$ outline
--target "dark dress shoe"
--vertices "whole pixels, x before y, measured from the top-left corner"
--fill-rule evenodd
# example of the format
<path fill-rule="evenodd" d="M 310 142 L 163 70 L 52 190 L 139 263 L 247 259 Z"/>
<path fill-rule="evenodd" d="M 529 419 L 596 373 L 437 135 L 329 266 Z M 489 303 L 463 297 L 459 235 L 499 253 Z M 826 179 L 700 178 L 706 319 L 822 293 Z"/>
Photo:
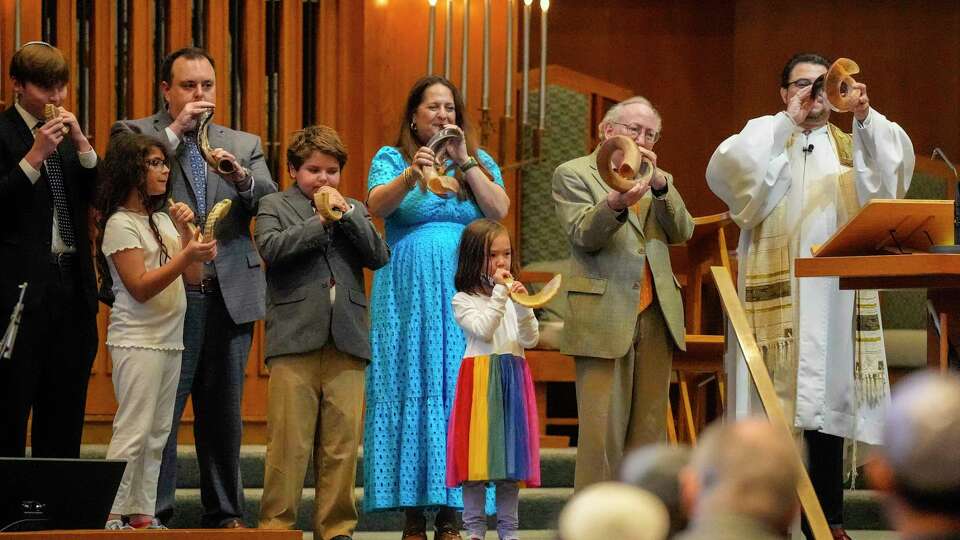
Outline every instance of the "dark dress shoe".
<path fill-rule="evenodd" d="M 439 527 L 435 529 L 434 540 L 463 540 L 458 530 L 448 527 Z"/>
<path fill-rule="evenodd" d="M 243 521 L 238 518 L 231 518 L 225 522 L 220 525 L 220 528 L 229 529 L 243 529 L 247 528 Z"/>

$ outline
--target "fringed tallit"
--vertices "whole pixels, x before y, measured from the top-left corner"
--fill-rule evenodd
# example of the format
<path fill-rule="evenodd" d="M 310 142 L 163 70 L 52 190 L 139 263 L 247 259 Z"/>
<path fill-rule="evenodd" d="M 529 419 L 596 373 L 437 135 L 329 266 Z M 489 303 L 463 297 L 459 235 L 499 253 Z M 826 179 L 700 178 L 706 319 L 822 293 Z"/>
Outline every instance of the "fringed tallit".
<path fill-rule="evenodd" d="M 793 419 L 795 415 L 798 361 L 795 344 L 794 299 L 791 284 L 791 271 L 790 232 L 786 230 L 787 197 L 785 195 L 770 214 L 754 229 L 744 270 L 745 285 L 744 296 L 745 309 L 763 358 L 787 418 Z M 876 290 L 855 291 L 855 325 L 856 337 L 854 371 L 858 403 L 873 403 L 884 398 L 888 388 L 886 364 L 880 322 L 878 294 Z M 854 215 L 859 208 L 852 163 L 852 137 L 830 123 L 829 130 L 840 164 L 839 185 L 838 226 Z"/>
<path fill-rule="evenodd" d="M 886 397 L 889 392 L 888 372 L 886 362 L 880 313 L 879 294 L 877 290 L 855 290 L 855 316 L 854 327 L 856 332 L 854 374 L 857 395 L 856 403 L 858 409 L 862 402 L 873 406 Z M 829 130 L 841 167 L 839 183 L 838 227 L 844 224 L 860 210 L 859 200 L 856 189 L 852 155 L 852 137 L 833 124 L 829 124 Z"/>

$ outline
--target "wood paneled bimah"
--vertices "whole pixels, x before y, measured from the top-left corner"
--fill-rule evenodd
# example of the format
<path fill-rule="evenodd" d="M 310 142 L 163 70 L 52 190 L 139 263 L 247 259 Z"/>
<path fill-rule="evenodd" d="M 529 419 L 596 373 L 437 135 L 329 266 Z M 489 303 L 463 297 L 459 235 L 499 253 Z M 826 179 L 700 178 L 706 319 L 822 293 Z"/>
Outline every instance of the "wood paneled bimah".
<path fill-rule="evenodd" d="M 340 131 L 351 153 L 342 184 L 346 195 L 364 199 L 368 163 L 379 147 L 394 141 L 406 93 L 415 80 L 426 73 L 428 0 L 0 0 L 0 102 L 8 106 L 13 95 L 6 66 L 18 43 L 45 38 L 67 53 L 72 71 L 69 102 L 100 153 L 104 152 L 111 123 L 119 118 L 147 116 L 158 107 L 157 73 L 164 54 L 190 43 L 206 47 L 217 63 L 217 122 L 260 135 L 270 167 L 282 187 L 288 183 L 284 153 L 289 133 L 307 123 L 327 123 Z M 791 4 L 736 0 L 696 2 L 613 0 L 552 0 L 547 61 L 650 97 L 664 117 L 663 138 L 657 146 L 659 162 L 674 174 L 692 213 L 701 216 L 725 211 L 703 181 L 703 169 L 716 146 L 753 116 L 779 111 L 778 76 L 783 63 L 794 51 L 811 50 L 858 60 L 873 104 L 910 133 L 919 156 L 927 156 L 938 145 L 956 162 L 960 156 L 960 4 L 813 0 Z M 491 0 L 490 101 L 486 145 L 500 163 L 516 163 L 516 120 L 503 121 L 507 6 L 514 6 L 512 49 L 515 67 L 521 66 L 522 0 Z M 452 5 L 450 75 L 455 84 L 461 85 L 464 0 L 437 1 L 433 72 L 444 73 L 447 6 Z M 479 129 L 484 0 L 471 0 L 466 111 Z M 87 431 L 105 441 L 114 407 L 108 359 L 102 350 L 95 364 L 88 411 L 101 427 Z M 258 330 L 249 365 L 244 413 L 253 427 L 264 418 L 265 381 Z M 518 172 L 511 168 L 504 177 L 513 204 L 506 222 L 512 232 L 518 231 Z M 532 69 L 540 57 L 539 9 L 534 1 L 530 56 Z M 519 113 L 519 84 L 514 85 L 514 117 Z M 849 126 L 850 115 L 836 115 L 841 126 Z"/>

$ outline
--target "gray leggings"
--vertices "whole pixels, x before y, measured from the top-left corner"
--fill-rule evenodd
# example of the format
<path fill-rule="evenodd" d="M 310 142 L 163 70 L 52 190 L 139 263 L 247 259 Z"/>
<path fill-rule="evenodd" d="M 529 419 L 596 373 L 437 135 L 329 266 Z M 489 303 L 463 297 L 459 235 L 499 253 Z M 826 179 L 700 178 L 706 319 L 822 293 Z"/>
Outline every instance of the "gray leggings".
<path fill-rule="evenodd" d="M 519 487 L 516 481 L 509 480 L 493 481 L 496 489 L 496 503 L 497 529 L 500 540 L 519 540 L 518 531 L 518 515 Z M 463 518 L 464 529 L 468 533 L 467 539 L 475 538 L 484 539 L 487 527 L 487 521 L 485 513 L 485 493 L 488 482 L 477 481 L 463 482 L 463 501 L 464 505 Z"/>

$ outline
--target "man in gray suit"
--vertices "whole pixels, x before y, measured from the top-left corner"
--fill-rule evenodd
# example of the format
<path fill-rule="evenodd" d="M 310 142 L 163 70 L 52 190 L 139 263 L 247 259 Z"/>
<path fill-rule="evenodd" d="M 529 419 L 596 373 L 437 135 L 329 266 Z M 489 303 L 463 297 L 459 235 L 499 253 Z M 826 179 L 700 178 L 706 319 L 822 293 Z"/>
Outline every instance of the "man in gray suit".
<path fill-rule="evenodd" d="M 266 356 L 270 371 L 267 425 L 268 437 L 264 487 L 259 528 L 293 529 L 296 524 L 305 475 L 310 456 L 306 449 L 313 447 L 315 470 L 314 538 L 330 540 L 349 540 L 359 519 L 353 497 L 363 406 L 365 368 L 370 357 L 369 328 L 363 269 L 377 270 L 388 262 L 389 251 L 361 201 L 342 197 L 336 189 L 348 153 L 335 131 L 327 126 L 311 126 L 295 133 L 287 152 L 289 173 L 295 183 L 283 192 L 263 198 L 256 221 L 256 243 L 267 264 Z M 321 191 L 328 195 L 332 206 L 344 212 L 339 220 L 326 219 L 314 206 L 314 196 Z"/>
<path fill-rule="evenodd" d="M 190 205 L 202 225 L 208 212 L 219 200 L 232 199 L 231 212 L 217 225 L 218 257 L 206 265 L 200 286 L 187 286 L 188 307 L 184 327 L 184 351 L 171 432 L 164 451 L 158 488 L 156 517 L 166 524 L 172 518 L 176 484 L 176 447 L 178 426 L 188 397 L 193 394 L 194 430 L 200 472 L 204 527 L 243 527 L 243 497 L 239 466 L 239 453 L 242 427 L 241 412 L 244 372 L 251 344 L 254 321 L 265 317 L 265 279 L 249 233 L 251 218 L 256 215 L 260 198 L 277 190 L 266 165 L 258 136 L 210 123 L 207 133 L 215 158 L 231 161 L 236 168 L 233 174 L 220 174 L 204 162 L 197 143 L 197 123 L 201 114 L 214 106 L 216 81 L 213 60 L 203 49 L 185 48 L 171 53 L 162 63 L 160 88 L 167 107 L 148 118 L 116 122 L 111 133 L 130 131 L 152 135 L 166 144 L 175 161 L 170 173 L 174 200 Z"/>
<path fill-rule="evenodd" d="M 672 272 L 668 244 L 685 242 L 692 235 L 694 223 L 669 173 L 658 168 L 649 183 L 639 183 L 625 194 L 610 189 L 599 177 L 596 152 L 561 164 L 554 173 L 552 186 L 556 213 L 571 246 L 571 271 L 565 279 L 570 309 L 565 321 L 561 352 L 575 357 L 577 398 L 580 422 L 575 481 L 576 490 L 598 481 L 611 479 L 625 450 L 666 439 L 667 394 L 674 347 L 685 349 L 685 329 L 679 284 Z M 652 151 L 661 130 L 661 118 L 647 99 L 637 96 L 612 107 L 599 126 L 601 139 L 623 134 L 636 142 L 641 151 L 656 164 L 656 156 Z"/>

